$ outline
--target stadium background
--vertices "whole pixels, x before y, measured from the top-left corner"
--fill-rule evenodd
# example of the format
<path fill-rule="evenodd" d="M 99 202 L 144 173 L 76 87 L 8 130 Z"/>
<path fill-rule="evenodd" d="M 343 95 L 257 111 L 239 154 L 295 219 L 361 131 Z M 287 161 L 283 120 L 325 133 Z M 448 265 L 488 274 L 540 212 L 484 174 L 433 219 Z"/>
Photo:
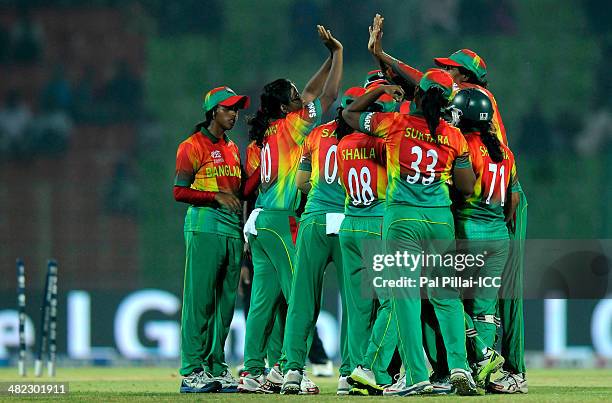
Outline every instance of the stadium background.
<path fill-rule="evenodd" d="M 202 115 L 200 105 L 203 92 L 222 83 L 253 97 L 253 113 L 262 84 L 279 77 L 289 77 L 302 87 L 326 54 L 313 29 L 316 22 L 326 24 L 345 46 L 344 88 L 362 83 L 365 73 L 375 67 L 366 47 L 367 27 L 376 11 L 385 15 L 384 46 L 390 53 L 422 69 L 431 65 L 432 56 L 445 56 L 465 46 L 476 51 L 487 61 L 491 91 L 496 95 L 512 147 L 518 156 L 520 178 L 529 200 L 528 238 L 542 239 L 608 239 L 612 237 L 612 189 L 608 176 L 612 161 L 610 83 L 612 32 L 606 18 L 611 12 L 608 1 L 521 1 L 447 0 L 438 2 L 404 1 L 208 1 L 0 0 L 0 363 L 11 366 L 16 339 L 14 260 L 20 255 L 26 262 L 30 323 L 37 323 L 47 257 L 55 257 L 60 263 L 59 351 L 62 357 L 104 363 L 176 360 L 184 251 L 182 229 L 185 206 L 173 201 L 172 188 L 176 147 Z M 612 359 L 612 300 L 526 301 L 526 347 L 531 365 L 603 365 Z M 335 355 L 338 302 L 334 275 L 327 275 L 321 330 L 329 354 Z M 237 313 L 229 349 L 233 362 L 241 361 L 241 313 Z M 247 129 L 243 114 L 232 135 L 244 151 Z"/>

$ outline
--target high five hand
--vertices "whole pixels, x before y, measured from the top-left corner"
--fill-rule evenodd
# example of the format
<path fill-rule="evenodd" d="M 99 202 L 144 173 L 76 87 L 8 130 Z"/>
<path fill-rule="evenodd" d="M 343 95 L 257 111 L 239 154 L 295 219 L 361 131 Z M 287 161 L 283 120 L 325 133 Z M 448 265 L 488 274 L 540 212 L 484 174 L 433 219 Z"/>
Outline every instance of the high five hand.
<path fill-rule="evenodd" d="M 382 52 L 382 44 L 381 42 L 383 33 L 382 29 L 384 18 L 378 14 L 376 14 L 373 21 L 372 26 L 369 27 L 369 33 L 370 35 L 368 43 L 368 50 L 375 56 L 379 56 Z"/>
<path fill-rule="evenodd" d="M 325 46 L 329 49 L 329 51 L 333 53 L 335 51 L 342 50 L 343 46 L 342 46 L 341 42 L 332 36 L 331 32 L 321 25 L 317 25 L 317 28 L 319 36 L 323 42 Z"/>

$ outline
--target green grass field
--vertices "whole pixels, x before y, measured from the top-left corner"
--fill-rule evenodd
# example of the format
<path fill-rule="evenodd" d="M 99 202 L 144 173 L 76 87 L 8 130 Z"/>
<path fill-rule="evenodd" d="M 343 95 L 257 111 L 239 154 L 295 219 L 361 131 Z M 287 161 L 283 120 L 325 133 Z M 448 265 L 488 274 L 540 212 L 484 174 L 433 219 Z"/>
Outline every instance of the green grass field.
<path fill-rule="evenodd" d="M 319 401 L 370 400 L 375 398 L 369 397 L 339 397 L 335 395 L 336 380 L 332 378 L 313 378 L 320 387 L 322 394 L 318 396 L 301 396 L 218 394 L 182 395 L 177 392 L 180 380 L 174 368 L 83 368 L 58 369 L 58 375 L 55 379 L 30 377 L 22 378 L 18 377 L 14 368 L 0 368 L 0 382 L 40 382 L 49 381 L 69 383 L 69 394 L 58 398 L 42 396 L 20 397 L 24 399 L 42 401 L 99 401 L 108 402 L 153 400 L 158 401 L 166 401 L 204 399 L 208 401 L 226 401 L 233 400 L 256 401 L 272 401 L 292 399 L 312 400 Z M 612 370 L 531 370 L 529 374 L 529 394 L 512 396 L 490 395 L 482 397 L 461 397 L 466 401 L 472 399 L 503 402 L 518 401 L 524 402 L 533 401 L 576 402 L 599 401 L 612 401 Z M 454 396 L 435 397 L 412 397 L 432 401 L 453 401 L 458 398 Z M 14 396 L 0 395 L 0 401 L 16 401 Z"/>

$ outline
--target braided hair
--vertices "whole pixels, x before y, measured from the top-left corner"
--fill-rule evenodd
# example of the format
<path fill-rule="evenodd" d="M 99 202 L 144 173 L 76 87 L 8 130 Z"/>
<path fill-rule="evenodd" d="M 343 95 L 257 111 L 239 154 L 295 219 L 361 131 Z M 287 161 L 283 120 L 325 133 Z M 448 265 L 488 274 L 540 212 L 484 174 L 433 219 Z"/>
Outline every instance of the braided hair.
<path fill-rule="evenodd" d="M 476 128 L 479 130 L 481 139 L 487 150 L 491 158 L 494 162 L 498 163 L 502 161 L 504 157 L 501 147 L 501 143 L 495 134 L 491 131 L 492 127 L 491 122 L 481 122 Z"/>
<path fill-rule="evenodd" d="M 281 105 L 287 105 L 290 103 L 292 82 L 286 79 L 278 79 L 270 83 L 266 84 L 260 97 L 260 107 L 256 114 L 248 119 L 248 123 L 251 127 L 249 130 L 249 140 L 255 140 L 259 147 L 263 147 L 263 141 L 264 135 L 271 121 L 285 116 L 281 109 Z"/>
<path fill-rule="evenodd" d="M 335 131 L 336 136 L 338 141 L 347 135 L 355 132 L 355 129 L 348 125 L 342 116 L 344 108 L 340 106 L 337 109 L 337 115 L 335 120 L 338 126 Z M 381 105 L 377 103 L 373 103 L 365 110 L 368 112 L 382 112 L 383 109 Z M 346 103 L 347 106 L 354 102 L 353 100 L 348 100 Z"/>
<path fill-rule="evenodd" d="M 419 86 L 417 91 L 421 97 L 421 109 L 428 126 L 430 133 L 430 135 L 434 142 L 438 142 L 435 134 L 443 114 L 442 109 L 448 106 L 449 100 L 444 97 L 444 93 L 442 89 L 433 85 L 427 91 L 423 91 Z"/>

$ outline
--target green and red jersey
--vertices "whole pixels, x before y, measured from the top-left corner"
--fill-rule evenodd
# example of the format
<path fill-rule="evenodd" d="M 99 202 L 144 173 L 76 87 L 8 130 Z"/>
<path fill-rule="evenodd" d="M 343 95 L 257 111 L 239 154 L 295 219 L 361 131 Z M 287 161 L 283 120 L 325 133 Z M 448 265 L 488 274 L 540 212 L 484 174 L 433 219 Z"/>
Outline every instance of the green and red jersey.
<path fill-rule="evenodd" d="M 193 134 L 179 145 L 176 158 L 175 186 L 188 188 L 205 192 L 218 192 L 231 193 L 238 197 L 241 185 L 241 165 L 238 147 L 226 135 L 222 138 L 217 138 L 203 127 L 199 132 Z M 188 209 L 185 221 L 185 231 L 208 232 L 240 237 L 241 233 L 238 215 L 220 206 L 211 200 L 209 204 L 202 206 L 191 205 Z"/>
<path fill-rule="evenodd" d="M 286 117 L 271 122 L 264 135 L 264 140 L 261 152 L 261 181 L 260 190 L 255 207 L 272 210 L 286 210 L 295 211 L 299 205 L 299 192 L 296 185 L 295 179 L 302 153 L 302 147 L 306 138 L 315 127 L 320 124 L 322 113 L 320 101 L 316 99 L 298 111 L 287 114 Z"/>
<path fill-rule="evenodd" d="M 371 112 L 360 114 L 360 130 L 385 139 L 386 147 L 388 184 L 386 198 L 388 203 L 398 203 L 421 207 L 435 207 L 450 206 L 451 202 L 447 181 L 451 178 L 453 166 L 465 168 L 470 166 L 467 142 L 459 130 L 441 119 L 434 138 L 430 133 L 426 120 L 421 116 L 396 113 L 382 113 Z"/>
<path fill-rule="evenodd" d="M 385 141 L 383 139 L 356 132 L 342 138 L 338 145 L 339 172 L 342 183 L 346 193 L 345 202 L 345 214 L 353 216 L 384 216 L 385 200 L 387 188 L 386 153 Z"/>
<path fill-rule="evenodd" d="M 492 160 L 487 149 L 478 133 L 469 133 L 465 135 L 468 145 L 473 169 L 476 177 L 476 181 L 473 194 L 467 199 L 459 204 L 456 210 L 457 220 L 472 220 L 489 221 L 504 220 L 504 208 L 509 192 L 517 192 L 518 181 L 514 156 L 510 149 L 506 145 L 501 144 L 503 160 L 497 163 Z"/>
<path fill-rule="evenodd" d="M 344 190 L 340 182 L 338 172 L 338 140 L 336 136 L 337 122 L 333 121 L 316 127 L 309 135 L 304 143 L 302 158 L 300 169 L 306 171 L 311 171 L 310 181 L 311 185 L 304 211 L 304 215 L 316 213 L 342 213 L 344 209 Z"/>
<path fill-rule="evenodd" d="M 459 85 L 455 83 L 453 87 L 454 92 L 458 92 L 460 90 L 468 88 L 476 88 L 485 92 L 492 102 L 494 112 L 493 115 L 492 124 L 495 130 L 496 135 L 501 142 L 506 145 L 508 144 L 507 140 L 506 131 L 495 99 L 492 93 L 485 88 L 475 84 L 464 82 Z M 417 83 L 419 82 L 423 75 L 423 73 L 411 66 L 405 64 L 401 62 L 397 62 L 392 67 L 394 72 L 398 74 L 410 77 L 410 79 Z"/>
<path fill-rule="evenodd" d="M 246 149 L 245 158 L 246 160 L 244 165 L 246 174 L 250 177 L 257 169 L 260 165 L 261 148 L 257 146 L 256 140 L 252 140 L 248 145 Z"/>

